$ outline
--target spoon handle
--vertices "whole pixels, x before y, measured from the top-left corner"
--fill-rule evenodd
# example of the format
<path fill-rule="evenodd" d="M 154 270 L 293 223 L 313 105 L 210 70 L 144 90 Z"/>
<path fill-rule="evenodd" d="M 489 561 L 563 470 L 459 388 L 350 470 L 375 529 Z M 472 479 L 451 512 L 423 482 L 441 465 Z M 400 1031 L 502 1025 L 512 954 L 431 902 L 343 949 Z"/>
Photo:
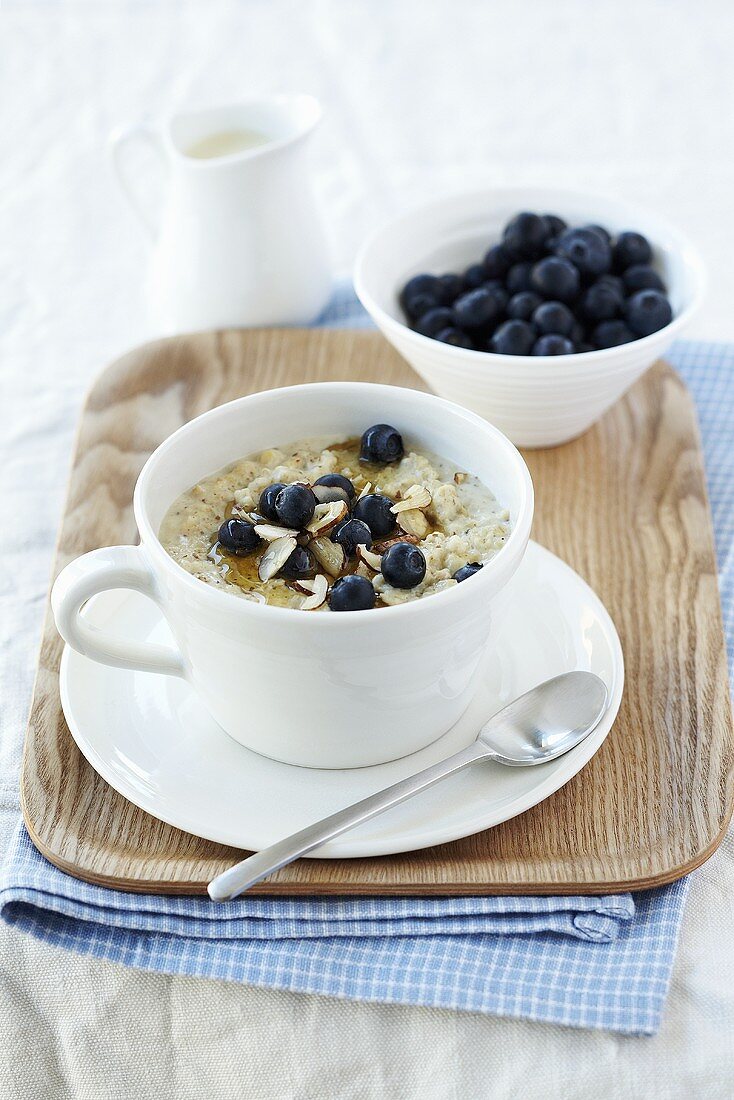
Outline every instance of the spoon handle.
<path fill-rule="evenodd" d="M 487 756 L 487 751 L 475 742 L 466 748 L 426 769 L 353 804 L 261 851 L 243 860 L 218 876 L 209 883 L 208 892 L 213 901 L 223 901 L 233 899 L 259 881 L 300 857 L 359 824 L 372 818 L 428 788 L 446 777 Z"/>

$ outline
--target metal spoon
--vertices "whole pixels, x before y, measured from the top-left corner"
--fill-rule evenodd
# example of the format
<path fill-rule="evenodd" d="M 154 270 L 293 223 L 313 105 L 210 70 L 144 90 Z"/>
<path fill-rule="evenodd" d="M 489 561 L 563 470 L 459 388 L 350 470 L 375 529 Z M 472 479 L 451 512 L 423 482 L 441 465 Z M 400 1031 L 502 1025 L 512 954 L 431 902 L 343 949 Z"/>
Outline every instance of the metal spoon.
<path fill-rule="evenodd" d="M 317 847 L 381 813 L 477 761 L 490 760 L 509 766 L 532 766 L 553 760 L 577 746 L 597 726 L 607 706 L 607 688 L 599 676 L 583 671 L 573 671 L 543 682 L 502 709 L 485 724 L 474 743 L 446 759 L 356 803 L 243 860 L 212 880 L 208 887 L 209 896 L 216 902 L 233 899 L 264 878 Z"/>

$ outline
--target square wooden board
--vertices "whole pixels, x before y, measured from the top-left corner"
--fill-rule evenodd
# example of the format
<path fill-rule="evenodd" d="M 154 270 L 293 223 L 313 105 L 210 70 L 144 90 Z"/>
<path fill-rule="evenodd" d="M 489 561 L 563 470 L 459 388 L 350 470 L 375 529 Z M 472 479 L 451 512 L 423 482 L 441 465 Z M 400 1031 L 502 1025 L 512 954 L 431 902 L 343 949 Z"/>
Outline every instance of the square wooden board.
<path fill-rule="evenodd" d="M 660 362 L 586 435 L 560 448 L 526 452 L 537 493 L 533 537 L 567 561 L 601 596 L 618 628 L 625 656 L 626 686 L 619 717 L 600 751 L 576 777 L 550 798 L 518 818 L 466 839 L 419 852 L 373 859 L 299 861 L 256 889 L 263 893 L 344 894 L 477 894 L 598 893 L 642 889 L 674 880 L 703 862 L 720 843 L 732 810 L 734 746 L 725 649 L 703 463 L 693 404 L 680 378 Z M 402 359 L 374 332 L 265 329 L 185 336 L 144 346 L 107 368 L 90 391 L 82 417 L 53 575 L 74 557 L 94 547 L 137 540 L 131 505 L 134 482 L 149 453 L 178 426 L 213 406 L 254 391 L 306 381 L 357 379 L 426 388 Z M 66 726 L 59 699 L 58 674 L 62 646 L 48 609 L 25 747 L 21 786 L 25 821 L 35 845 L 53 863 L 80 879 L 121 889 L 162 893 L 202 893 L 208 881 L 241 855 L 236 850 L 196 838 L 155 820 L 111 789 L 81 756 Z"/>

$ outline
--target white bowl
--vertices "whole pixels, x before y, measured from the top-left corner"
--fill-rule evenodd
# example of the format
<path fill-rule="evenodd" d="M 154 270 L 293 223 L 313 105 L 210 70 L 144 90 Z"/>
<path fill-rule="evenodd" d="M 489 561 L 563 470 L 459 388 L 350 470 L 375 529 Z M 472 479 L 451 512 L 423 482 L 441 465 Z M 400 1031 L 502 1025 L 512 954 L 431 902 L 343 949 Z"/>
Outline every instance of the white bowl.
<path fill-rule="evenodd" d="M 560 444 L 583 433 L 661 356 L 689 322 L 702 300 L 705 282 L 702 261 L 684 237 L 655 214 L 617 200 L 588 196 L 557 189 L 499 188 L 445 198 L 401 216 L 379 229 L 363 246 L 356 261 L 354 280 L 357 295 L 381 331 L 436 393 L 464 405 L 490 420 L 517 445 L 534 447 Z M 416 273 L 458 271 L 481 259 L 488 246 L 499 241 L 503 225 L 521 209 L 561 215 L 571 226 L 600 223 L 613 234 L 631 228 L 646 235 L 654 249 L 654 264 L 666 283 L 674 314 L 671 324 L 654 334 L 625 345 L 563 357 L 509 356 L 458 348 L 423 336 L 408 328 L 397 298 L 404 283 Z"/>
<path fill-rule="evenodd" d="M 383 763 L 421 749 L 449 730 L 473 697 L 480 661 L 491 646 L 504 601 L 499 597 L 525 554 L 533 513 L 533 488 L 526 465 L 514 447 L 498 430 L 476 415 L 434 396 L 400 388 L 357 383 L 321 383 L 262 392 L 216 408 L 179 429 L 152 454 L 140 474 L 133 498 L 141 545 L 98 549 L 70 563 L 54 584 L 52 602 L 58 630 L 72 648 L 101 663 L 184 677 L 192 684 L 211 715 L 236 740 L 257 752 L 289 763 L 324 768 L 347 768 Z M 309 612 L 257 604 L 203 583 L 181 568 L 164 550 L 156 534 L 172 501 L 197 481 L 248 453 L 308 436 L 357 435 L 373 422 L 393 422 L 403 433 L 407 444 L 434 451 L 479 477 L 509 510 L 513 527 L 505 546 L 472 579 L 414 603 L 353 613 Z M 81 612 L 85 602 L 98 592 L 127 587 L 143 592 L 160 606 L 178 647 L 170 650 L 145 641 L 131 642 L 92 627 Z"/>

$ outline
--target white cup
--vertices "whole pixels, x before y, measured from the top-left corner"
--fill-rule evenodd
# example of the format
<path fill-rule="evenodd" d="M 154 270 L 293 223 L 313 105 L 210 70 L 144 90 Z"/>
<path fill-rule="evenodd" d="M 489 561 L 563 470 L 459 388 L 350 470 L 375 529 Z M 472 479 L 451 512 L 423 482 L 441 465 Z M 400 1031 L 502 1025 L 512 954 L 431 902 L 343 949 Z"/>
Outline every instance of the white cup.
<path fill-rule="evenodd" d="M 263 392 L 220 406 L 180 428 L 154 451 L 142 470 L 134 494 L 134 509 L 141 545 L 103 548 L 79 557 L 65 568 L 53 586 L 52 603 L 58 630 L 69 645 L 91 659 L 115 666 L 183 677 L 189 681 L 215 720 L 237 741 L 262 754 L 288 763 L 323 768 L 350 768 L 383 763 L 421 749 L 446 732 L 459 717 L 472 697 L 480 661 L 493 639 L 503 600 L 498 598 L 519 565 L 526 548 L 533 516 L 533 487 L 527 467 L 516 449 L 498 430 L 475 414 L 435 396 L 390 386 L 339 382 L 312 384 Z M 479 477 L 509 510 L 513 529 L 503 549 L 472 579 L 423 600 L 386 608 L 342 613 L 309 612 L 258 604 L 201 582 L 174 562 L 156 538 L 162 519 L 175 498 L 199 480 L 249 453 L 307 436 L 358 435 L 373 422 L 392 422 L 403 434 L 407 446 L 433 451 Z M 90 627 L 81 611 L 86 601 L 98 592 L 121 588 L 138 590 L 156 601 L 175 636 L 176 650 L 144 641 L 132 642 Z"/>

